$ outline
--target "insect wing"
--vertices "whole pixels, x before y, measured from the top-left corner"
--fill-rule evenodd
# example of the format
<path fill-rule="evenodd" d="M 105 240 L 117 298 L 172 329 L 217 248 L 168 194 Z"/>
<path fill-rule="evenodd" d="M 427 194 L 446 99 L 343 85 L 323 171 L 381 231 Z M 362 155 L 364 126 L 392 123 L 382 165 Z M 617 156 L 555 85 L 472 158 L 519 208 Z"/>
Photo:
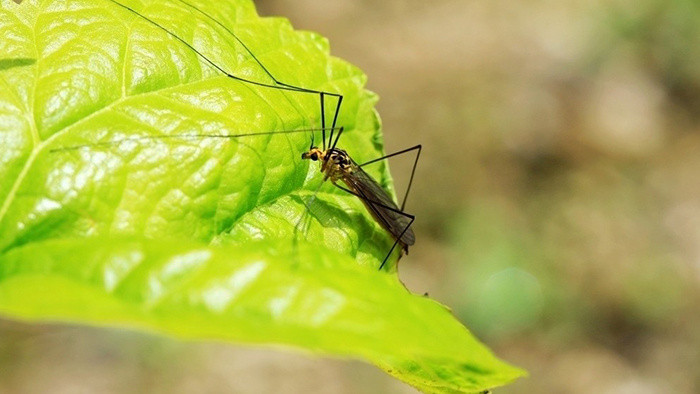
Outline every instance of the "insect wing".
<path fill-rule="evenodd" d="M 408 215 L 402 213 L 400 209 L 384 189 L 367 173 L 353 162 L 353 170 L 351 174 L 343 178 L 346 184 L 354 191 L 355 191 L 369 211 L 382 226 L 396 239 L 400 238 L 400 242 L 408 246 L 415 244 L 415 235 L 410 227 L 411 219 Z"/>

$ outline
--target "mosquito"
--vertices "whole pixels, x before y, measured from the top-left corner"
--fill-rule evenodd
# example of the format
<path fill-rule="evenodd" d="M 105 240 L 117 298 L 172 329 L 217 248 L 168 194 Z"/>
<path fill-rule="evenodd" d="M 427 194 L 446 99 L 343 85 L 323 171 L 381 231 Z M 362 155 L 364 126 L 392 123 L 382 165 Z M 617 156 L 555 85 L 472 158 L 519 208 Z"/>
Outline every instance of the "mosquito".
<path fill-rule="evenodd" d="M 115 0 L 108 0 L 116 5 L 136 15 L 180 42 L 195 53 L 198 57 L 228 78 L 258 86 L 292 92 L 318 95 L 320 101 L 321 129 L 311 128 L 262 132 L 239 133 L 231 135 L 207 134 L 165 135 L 156 135 L 119 139 L 106 142 L 71 146 L 55 149 L 51 152 L 73 150 L 93 146 L 102 146 L 119 144 L 128 141 L 181 138 L 209 138 L 230 139 L 266 135 L 311 132 L 311 142 L 309 149 L 300 155 L 303 160 L 319 161 L 324 183 L 329 180 L 336 187 L 359 198 L 377 223 L 390 234 L 395 241 L 379 267 L 379 271 L 383 268 L 394 251 L 399 245 L 399 259 L 415 241 L 415 235 L 411 227 L 415 219 L 414 215 L 404 212 L 406 201 L 411 188 L 422 146 L 418 145 L 365 162 L 358 165 L 345 150 L 336 147 L 344 129 L 336 126 L 343 99 L 342 95 L 337 93 L 311 89 L 284 83 L 276 79 L 238 36 L 231 30 L 206 12 L 184 0 L 173 0 L 193 10 L 221 28 L 236 40 L 269 77 L 273 83 L 267 83 L 244 78 L 232 74 L 211 60 L 191 44 L 154 20 Z M 416 152 L 407 189 L 400 207 L 386 191 L 362 167 L 396 156 L 412 152 Z M 331 126 L 326 128 L 326 116 L 325 105 L 326 97 L 335 98 L 335 106 Z M 314 131 L 321 131 L 322 143 L 320 148 L 314 144 Z M 347 187 L 338 184 L 339 180 L 343 182 Z"/>
<path fill-rule="evenodd" d="M 359 198 L 373 217 L 392 237 L 395 241 L 379 268 L 381 270 L 396 247 L 400 246 L 401 253 L 408 253 L 408 246 L 415 244 L 415 236 L 413 230 L 410 228 L 416 217 L 403 211 L 411 185 L 422 146 L 420 145 L 384 156 L 359 165 L 352 159 L 346 151 L 336 147 L 337 140 L 327 149 L 320 149 L 312 145 L 308 151 L 302 153 L 301 158 L 320 162 L 320 170 L 324 175 L 324 182 L 330 180 L 333 185 Z M 417 150 L 416 160 L 413 167 L 407 191 L 400 209 L 388 194 L 362 167 L 369 164 L 408 152 Z M 338 139 L 342 135 L 343 129 L 341 126 L 337 135 Z M 336 184 L 340 179 L 348 188 Z"/>

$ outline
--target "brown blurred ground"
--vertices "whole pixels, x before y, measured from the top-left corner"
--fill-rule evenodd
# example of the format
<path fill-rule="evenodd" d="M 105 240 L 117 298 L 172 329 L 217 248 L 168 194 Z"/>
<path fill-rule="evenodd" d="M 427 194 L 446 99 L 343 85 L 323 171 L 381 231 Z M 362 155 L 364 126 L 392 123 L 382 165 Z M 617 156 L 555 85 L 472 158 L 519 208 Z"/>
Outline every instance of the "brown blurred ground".
<path fill-rule="evenodd" d="M 369 88 L 379 93 L 388 152 L 419 143 L 425 148 L 408 206 L 416 215 L 417 244 L 401 264 L 401 277 L 414 292 L 426 293 L 452 307 L 461 320 L 502 357 L 529 370 L 532 376 L 496 393 L 700 393 L 700 3 L 694 0 L 530 1 L 267 0 L 257 2 L 261 15 L 286 15 L 297 28 L 317 31 L 330 39 L 333 53 L 361 67 L 369 76 Z M 187 344 L 141 334 L 67 327 L 39 327 L 4 322 L 0 330 L 0 392 L 136 392 L 335 393 L 414 392 L 409 388 L 362 363 L 314 359 L 288 353 L 206 344 Z M 391 167 L 400 185 L 411 162 L 398 160 Z"/>

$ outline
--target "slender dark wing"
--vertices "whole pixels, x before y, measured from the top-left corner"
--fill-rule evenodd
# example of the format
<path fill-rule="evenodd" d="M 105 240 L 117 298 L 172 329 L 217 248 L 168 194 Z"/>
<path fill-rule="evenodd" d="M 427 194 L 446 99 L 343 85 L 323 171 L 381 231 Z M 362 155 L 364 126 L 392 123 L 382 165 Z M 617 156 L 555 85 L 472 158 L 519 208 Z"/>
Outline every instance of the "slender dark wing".
<path fill-rule="evenodd" d="M 353 170 L 342 178 L 349 188 L 356 193 L 371 214 L 383 228 L 392 234 L 393 238 L 406 246 L 415 244 L 415 236 L 411 228 L 407 228 L 411 222 L 411 216 L 404 213 L 398 208 L 396 204 L 383 188 L 367 173 L 353 162 Z"/>

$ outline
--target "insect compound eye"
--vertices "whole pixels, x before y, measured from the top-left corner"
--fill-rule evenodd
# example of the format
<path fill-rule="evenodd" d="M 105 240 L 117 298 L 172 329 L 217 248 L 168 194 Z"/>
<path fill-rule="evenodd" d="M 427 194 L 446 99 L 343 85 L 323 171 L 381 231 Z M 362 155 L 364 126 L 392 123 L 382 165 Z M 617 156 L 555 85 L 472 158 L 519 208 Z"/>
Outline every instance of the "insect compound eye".
<path fill-rule="evenodd" d="M 318 156 L 317 153 L 312 153 L 310 156 L 311 160 L 316 161 L 318 160 Z"/>

